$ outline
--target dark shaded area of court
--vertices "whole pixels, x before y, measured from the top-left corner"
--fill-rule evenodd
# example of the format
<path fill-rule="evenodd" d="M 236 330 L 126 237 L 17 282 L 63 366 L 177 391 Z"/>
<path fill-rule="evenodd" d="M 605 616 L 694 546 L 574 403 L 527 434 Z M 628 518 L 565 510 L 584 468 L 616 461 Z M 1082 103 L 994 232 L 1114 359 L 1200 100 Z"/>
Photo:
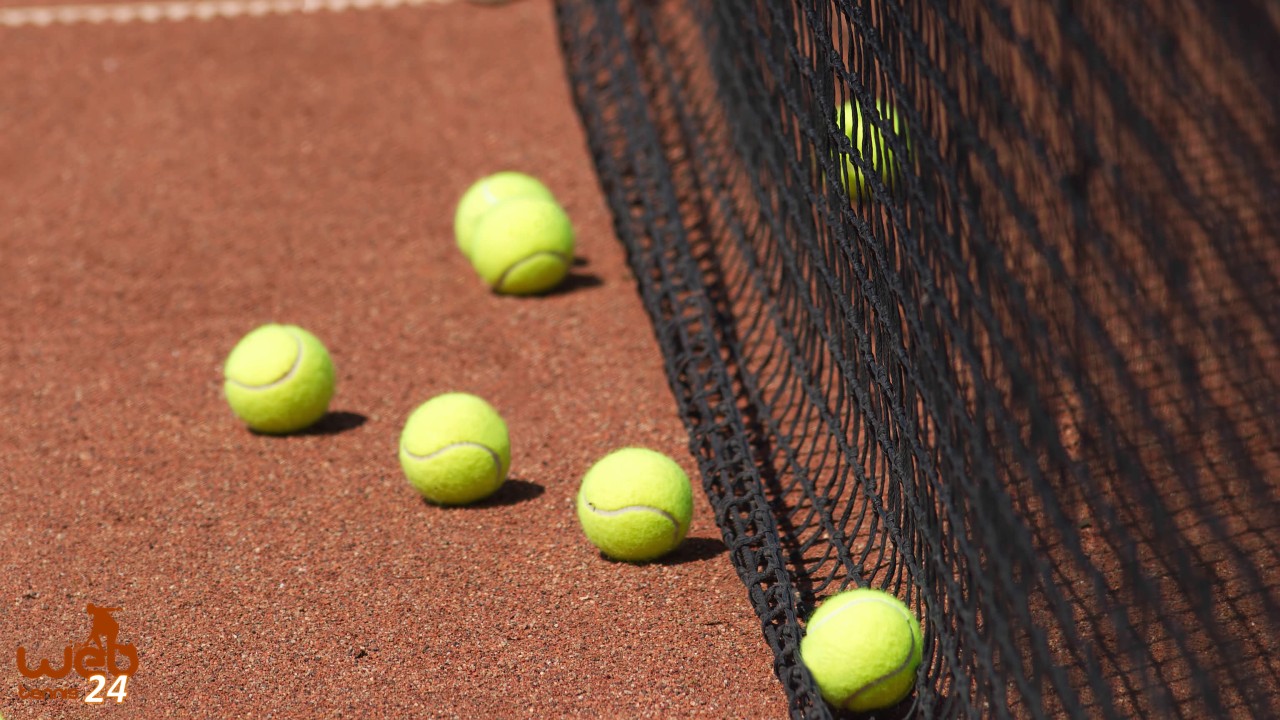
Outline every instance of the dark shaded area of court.
<path fill-rule="evenodd" d="M 885 717 L 1273 718 L 1280 693 L 1280 449 L 1276 441 L 1280 399 L 1280 98 L 1280 19 L 1273 3 L 1176 0 L 748 2 L 598 3 L 563 0 L 558 18 L 573 87 L 608 201 L 666 359 L 666 368 L 730 554 L 760 619 L 795 717 L 830 717 L 797 653 L 805 618 L 821 599 L 850 584 L 884 587 L 910 602 L 927 625 L 918 693 Z M 874 172 L 872 135 L 851 144 L 836 109 L 855 98 L 903 168 L 893 183 Z M 850 203 L 846 160 L 868 175 L 869 192 Z M 895 107 L 908 132 L 895 135 L 876 102 Z"/>

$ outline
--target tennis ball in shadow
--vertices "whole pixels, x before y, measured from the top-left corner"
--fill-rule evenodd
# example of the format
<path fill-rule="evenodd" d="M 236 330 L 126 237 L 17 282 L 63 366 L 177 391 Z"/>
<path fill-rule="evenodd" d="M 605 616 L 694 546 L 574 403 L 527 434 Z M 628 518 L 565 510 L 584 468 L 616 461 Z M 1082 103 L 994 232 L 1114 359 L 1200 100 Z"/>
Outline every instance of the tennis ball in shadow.
<path fill-rule="evenodd" d="M 871 589 L 857 589 L 842 592 L 826 600 L 810 618 L 800 648 L 801 658 L 816 682 L 824 699 L 834 707 L 859 712 L 893 707 L 908 695 L 914 686 L 916 671 L 922 660 L 922 632 L 917 619 L 905 604 L 887 592 Z"/>
<path fill-rule="evenodd" d="M 882 131 L 864 117 L 860 104 L 855 100 L 849 100 L 841 109 L 840 124 L 845 134 L 851 141 L 856 156 L 865 159 L 890 191 L 897 187 L 900 171 L 898 159 Z M 845 156 L 847 190 L 851 199 L 858 200 L 871 197 L 872 192 L 866 176 L 854 156 Z M 883 126 L 889 128 L 910 151 L 910 145 L 905 123 L 901 121 L 899 114 L 893 106 L 883 101 L 877 101 L 875 110 Z"/>

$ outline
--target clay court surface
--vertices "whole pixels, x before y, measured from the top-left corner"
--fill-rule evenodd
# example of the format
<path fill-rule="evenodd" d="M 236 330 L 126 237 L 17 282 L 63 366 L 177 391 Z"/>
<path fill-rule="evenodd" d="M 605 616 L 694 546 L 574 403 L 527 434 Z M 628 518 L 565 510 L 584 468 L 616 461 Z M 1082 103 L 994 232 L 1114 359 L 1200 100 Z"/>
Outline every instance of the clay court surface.
<path fill-rule="evenodd" d="M 670 453 L 696 478 L 655 342 L 612 227 L 567 89 L 548 1 L 486 7 L 462 3 L 163 21 L 36 23 L 0 3 L 0 469 L 0 708 L 6 718 L 117 717 L 781 717 L 787 710 L 767 647 L 700 491 L 690 539 L 670 561 L 641 567 L 605 562 L 579 532 L 572 501 L 582 472 L 608 450 L 635 443 Z M 558 194 L 578 228 L 580 261 L 566 289 L 543 299 L 511 299 L 491 295 L 452 245 L 452 207 L 466 186 L 483 174 L 506 168 L 536 172 Z M 497 497 L 475 508 L 445 510 L 425 504 L 405 482 L 396 459 L 397 433 L 414 406 L 446 390 L 467 390 L 493 401 L 512 428 L 512 479 Z M 221 362 L 242 334 L 269 320 L 303 325 L 327 343 L 339 372 L 332 414 L 312 433 L 283 438 L 252 435 L 234 418 L 221 397 Z M 37 683 L 18 676 L 14 648 L 52 659 L 87 633 L 86 604 L 118 607 L 119 640 L 137 646 L 140 664 L 123 705 L 18 698 L 18 684 L 89 688 L 77 678 Z"/>

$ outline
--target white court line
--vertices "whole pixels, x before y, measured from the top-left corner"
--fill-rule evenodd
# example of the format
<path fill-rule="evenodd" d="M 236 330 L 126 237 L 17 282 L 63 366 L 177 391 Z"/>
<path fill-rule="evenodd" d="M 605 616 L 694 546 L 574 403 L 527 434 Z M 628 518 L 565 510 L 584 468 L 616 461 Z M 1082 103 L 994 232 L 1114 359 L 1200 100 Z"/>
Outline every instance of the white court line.
<path fill-rule="evenodd" d="M 340 12 L 352 9 L 383 9 L 448 4 L 456 0 L 197 0 L 186 2 L 138 2 L 111 4 L 19 7 L 0 7 L 0 27 L 42 26 L 85 23 L 118 23 L 199 20 L 322 12 Z"/>

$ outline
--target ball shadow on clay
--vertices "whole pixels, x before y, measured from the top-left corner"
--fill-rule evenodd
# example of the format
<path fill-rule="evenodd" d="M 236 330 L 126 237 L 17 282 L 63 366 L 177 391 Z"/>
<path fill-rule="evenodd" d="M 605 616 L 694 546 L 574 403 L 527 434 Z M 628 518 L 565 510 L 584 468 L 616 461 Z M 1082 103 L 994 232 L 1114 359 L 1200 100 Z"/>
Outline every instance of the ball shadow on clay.
<path fill-rule="evenodd" d="M 312 425 L 300 430 L 288 433 L 267 433 L 248 428 L 252 434 L 267 437 L 322 436 L 337 435 L 360 427 L 367 422 L 367 417 L 359 413 L 344 411 L 332 411 L 328 412 Z"/>
<path fill-rule="evenodd" d="M 422 502 L 426 505 L 438 508 L 463 510 L 467 509 L 501 507 L 514 505 L 533 500 L 545 493 L 545 489 L 542 485 L 529 481 L 513 478 L 508 478 L 493 495 L 483 499 L 467 505 L 438 505 L 422 497 Z"/>
<path fill-rule="evenodd" d="M 673 550 L 669 553 L 652 561 L 640 563 L 634 563 L 630 561 L 614 559 L 602 552 L 599 553 L 600 558 L 610 563 L 629 564 L 679 565 L 692 562 L 697 562 L 712 559 L 727 552 L 728 548 L 720 539 L 692 537 L 687 537 Z"/>

